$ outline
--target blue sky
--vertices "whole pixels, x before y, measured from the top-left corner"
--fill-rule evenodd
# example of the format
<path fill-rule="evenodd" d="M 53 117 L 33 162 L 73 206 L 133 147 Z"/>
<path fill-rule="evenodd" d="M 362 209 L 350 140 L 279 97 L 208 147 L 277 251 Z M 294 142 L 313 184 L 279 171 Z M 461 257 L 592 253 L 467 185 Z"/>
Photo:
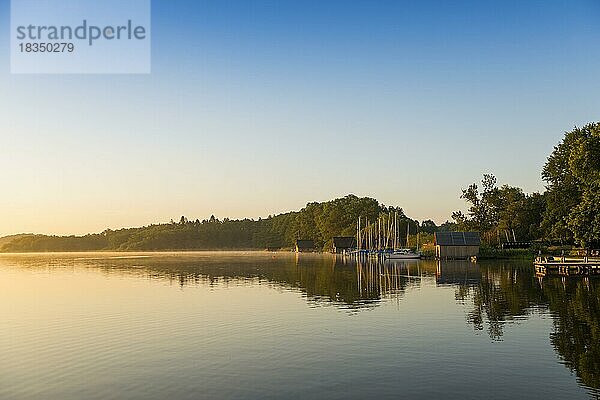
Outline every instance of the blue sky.
<path fill-rule="evenodd" d="M 372 196 L 385 203 L 402 206 L 413 218 L 443 221 L 463 205 L 459 190 L 488 172 L 497 174 L 499 182 L 520 186 L 527 192 L 543 190 L 540 171 L 545 159 L 566 130 L 598 119 L 600 105 L 599 1 L 421 1 L 417 2 L 333 1 L 152 1 L 152 75 L 10 75 L 8 27 L 0 40 L 0 152 L 0 186 L 0 235 L 19 232 L 78 233 L 164 221 L 184 215 L 202 219 L 214 214 L 221 217 L 257 217 L 300 208 L 308 201 L 327 200 L 350 193 Z M 0 25 L 9 26 L 9 3 L 1 0 Z"/>

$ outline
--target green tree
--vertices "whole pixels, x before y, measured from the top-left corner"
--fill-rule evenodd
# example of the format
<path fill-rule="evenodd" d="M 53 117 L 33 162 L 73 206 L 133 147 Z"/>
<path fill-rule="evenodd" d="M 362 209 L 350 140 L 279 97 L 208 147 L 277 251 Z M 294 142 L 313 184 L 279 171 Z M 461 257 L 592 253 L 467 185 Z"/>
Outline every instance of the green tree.
<path fill-rule="evenodd" d="M 490 201 L 493 193 L 497 190 L 496 183 L 497 181 L 495 176 L 491 174 L 484 174 L 481 183 L 482 189 L 481 193 L 477 183 L 473 183 L 466 189 L 462 189 L 461 199 L 464 199 L 469 205 L 468 211 L 466 217 L 461 211 L 455 212 L 452 216 L 462 230 L 476 230 L 480 232 L 484 232 L 490 229 L 494 224 L 495 218 L 493 205 Z"/>
<path fill-rule="evenodd" d="M 495 175 L 485 174 L 482 180 L 482 191 L 475 182 L 463 191 L 461 197 L 468 202 L 469 206 L 466 216 L 461 210 L 452 214 L 460 230 L 474 230 L 482 233 L 484 240 L 489 244 L 499 244 L 502 240 L 497 240 L 501 236 L 513 240 L 533 240 L 538 238 L 540 234 L 540 226 L 545 208 L 545 196 L 535 193 L 529 195 L 525 194 L 521 188 L 505 185 L 497 188 Z"/>
<path fill-rule="evenodd" d="M 546 235 L 551 239 L 566 242 L 574 240 L 583 246 L 597 245 L 600 239 L 599 195 L 600 185 L 600 123 L 592 123 L 580 128 L 575 127 L 572 131 L 566 133 L 563 139 L 554 149 L 543 168 L 542 177 L 547 183 L 547 208 L 544 216 L 543 225 Z"/>
<path fill-rule="evenodd" d="M 439 229 L 438 228 L 434 221 L 430 220 L 425 220 L 421 222 L 420 227 L 420 232 L 428 233 L 431 234 L 437 231 Z"/>

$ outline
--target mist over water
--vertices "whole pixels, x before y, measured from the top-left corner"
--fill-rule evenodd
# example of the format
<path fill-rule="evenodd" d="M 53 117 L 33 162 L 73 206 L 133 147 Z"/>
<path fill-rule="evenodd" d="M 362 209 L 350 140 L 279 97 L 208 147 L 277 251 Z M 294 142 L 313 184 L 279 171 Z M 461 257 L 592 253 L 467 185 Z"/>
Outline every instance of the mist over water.
<path fill-rule="evenodd" d="M 325 398 L 481 398 L 504 399 L 527 398 L 595 398 L 600 392 L 600 281 L 592 278 L 537 277 L 530 262 L 502 261 L 473 263 L 424 261 L 365 262 L 329 255 L 274 253 L 107 253 L 0 255 L 0 345 L 3 360 L 0 364 L 0 399 L 72 399 Z"/>

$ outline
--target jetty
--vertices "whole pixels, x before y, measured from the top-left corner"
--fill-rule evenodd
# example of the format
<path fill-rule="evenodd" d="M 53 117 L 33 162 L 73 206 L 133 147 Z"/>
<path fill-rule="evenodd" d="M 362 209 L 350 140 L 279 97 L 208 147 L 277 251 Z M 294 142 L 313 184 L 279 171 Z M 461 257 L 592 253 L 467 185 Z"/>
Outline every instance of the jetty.
<path fill-rule="evenodd" d="M 600 258 L 580 257 L 570 257 L 562 256 L 558 257 L 548 256 L 537 256 L 534 262 L 536 273 L 543 275 L 551 273 L 565 276 L 574 275 L 600 275 Z"/>

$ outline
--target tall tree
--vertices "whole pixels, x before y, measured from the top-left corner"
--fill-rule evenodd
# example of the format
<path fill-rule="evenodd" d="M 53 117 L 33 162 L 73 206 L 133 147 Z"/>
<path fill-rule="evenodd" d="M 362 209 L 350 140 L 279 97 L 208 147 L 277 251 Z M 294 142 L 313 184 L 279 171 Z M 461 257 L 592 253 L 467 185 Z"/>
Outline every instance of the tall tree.
<path fill-rule="evenodd" d="M 494 212 L 492 200 L 494 192 L 497 191 L 496 183 L 497 181 L 495 176 L 491 174 L 484 174 L 481 182 L 482 188 L 481 193 L 477 183 L 473 183 L 466 189 L 462 189 L 461 199 L 466 200 L 469 205 L 468 211 L 466 217 L 461 211 L 455 212 L 452 216 L 462 230 L 476 230 L 480 232 L 486 231 L 492 228 L 496 220 Z"/>
<path fill-rule="evenodd" d="M 543 168 L 542 177 L 547 183 L 547 207 L 543 223 L 546 233 L 550 238 L 564 242 L 574 240 L 583 246 L 598 245 L 600 240 L 600 123 L 591 123 L 581 128 L 576 127 L 571 131 L 566 133 L 563 139 L 554 149 Z"/>
<path fill-rule="evenodd" d="M 486 174 L 482 180 L 482 191 L 478 190 L 478 185 L 474 183 L 462 191 L 462 197 L 470 204 L 466 215 L 459 211 L 452 214 L 460 230 L 474 230 L 482 233 L 485 241 L 489 244 L 500 244 L 498 239 L 500 235 L 511 240 L 531 240 L 539 238 L 539 228 L 545 206 L 545 197 L 537 193 L 526 195 L 521 188 L 505 185 L 499 187 L 495 186 L 497 181 L 494 175 Z"/>

